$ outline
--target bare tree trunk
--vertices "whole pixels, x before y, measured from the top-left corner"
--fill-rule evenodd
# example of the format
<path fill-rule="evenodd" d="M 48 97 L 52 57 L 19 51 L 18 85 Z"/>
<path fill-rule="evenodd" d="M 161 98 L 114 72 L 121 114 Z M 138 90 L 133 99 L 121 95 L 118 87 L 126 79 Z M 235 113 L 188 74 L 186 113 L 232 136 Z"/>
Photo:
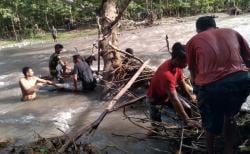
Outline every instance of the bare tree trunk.
<path fill-rule="evenodd" d="M 103 39 L 99 42 L 100 44 L 100 48 L 101 52 L 100 53 L 103 59 L 104 63 L 104 72 L 103 77 L 104 75 L 104 80 L 109 80 L 111 75 L 111 71 L 121 66 L 122 64 L 121 58 L 119 53 L 115 50 L 114 49 L 109 47 L 109 43 L 117 47 L 118 46 L 117 31 L 118 31 L 117 24 L 118 21 L 121 16 L 121 14 L 117 14 L 116 4 L 116 0 L 103 0 L 100 9 L 99 16 L 100 14 L 100 29 L 102 36 L 103 34 Z"/>
<path fill-rule="evenodd" d="M 147 10 L 148 12 L 149 8 L 148 0 L 145 1 Z"/>
<path fill-rule="evenodd" d="M 20 40 L 24 39 L 22 37 L 22 29 L 23 31 L 21 24 L 21 20 L 18 14 L 19 22 L 18 20 L 19 32 Z"/>
<path fill-rule="evenodd" d="M 45 21 L 48 29 L 50 32 L 50 28 L 48 18 L 46 13 L 45 16 Z"/>
<path fill-rule="evenodd" d="M 18 41 L 18 37 L 16 31 L 14 22 L 13 17 L 11 17 L 11 21 L 13 32 L 15 36 L 16 41 Z"/>

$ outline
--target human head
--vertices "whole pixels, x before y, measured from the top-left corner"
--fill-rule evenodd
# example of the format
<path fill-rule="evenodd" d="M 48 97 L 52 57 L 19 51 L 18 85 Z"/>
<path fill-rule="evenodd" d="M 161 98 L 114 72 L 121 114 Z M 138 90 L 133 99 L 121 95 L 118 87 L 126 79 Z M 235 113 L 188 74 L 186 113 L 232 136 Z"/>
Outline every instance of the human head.
<path fill-rule="evenodd" d="M 63 49 L 63 45 L 61 44 L 57 44 L 53 47 L 55 48 L 55 52 L 58 54 L 60 54 L 61 50 Z"/>
<path fill-rule="evenodd" d="M 85 60 L 88 64 L 90 67 L 93 63 L 93 61 L 96 61 L 96 56 L 95 55 L 91 55 L 89 56 L 85 56 L 84 58 Z"/>
<path fill-rule="evenodd" d="M 134 53 L 133 49 L 129 48 L 128 47 L 125 51 L 130 54 L 133 55 Z"/>
<path fill-rule="evenodd" d="M 183 46 L 180 42 L 176 42 L 172 47 L 172 54 L 171 52 L 172 59 L 173 63 L 174 61 L 175 66 L 181 68 L 185 68 L 187 65 L 185 50 L 184 45 Z"/>
<path fill-rule="evenodd" d="M 73 62 L 76 63 L 82 59 L 82 57 L 78 54 L 74 55 L 73 56 Z"/>
<path fill-rule="evenodd" d="M 196 29 L 197 33 L 198 33 L 202 32 L 211 28 L 216 28 L 216 23 L 213 17 L 211 16 L 203 16 L 199 18 L 198 18 L 196 22 Z"/>
<path fill-rule="evenodd" d="M 31 67 L 24 67 L 22 70 L 23 73 L 25 77 L 32 77 L 34 73 Z"/>

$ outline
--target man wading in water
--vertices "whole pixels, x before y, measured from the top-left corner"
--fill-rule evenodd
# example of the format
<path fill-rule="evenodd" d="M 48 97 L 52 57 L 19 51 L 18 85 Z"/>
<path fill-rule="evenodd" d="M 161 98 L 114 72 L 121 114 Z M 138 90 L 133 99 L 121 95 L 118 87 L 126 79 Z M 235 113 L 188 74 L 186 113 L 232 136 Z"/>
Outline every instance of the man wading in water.
<path fill-rule="evenodd" d="M 22 71 L 24 75 L 24 77 L 23 77 L 19 80 L 19 84 L 22 92 L 22 101 L 34 100 L 36 97 L 37 96 L 36 93 L 38 91 L 39 87 L 43 86 L 43 84 L 47 84 L 52 85 L 59 88 L 63 88 L 60 86 L 59 86 L 48 80 L 45 80 L 38 77 L 34 76 L 34 74 L 33 70 L 29 67 L 24 67 Z"/>
<path fill-rule="evenodd" d="M 82 91 L 85 92 L 94 90 L 96 86 L 96 80 L 93 76 L 92 70 L 91 69 L 87 62 L 84 60 L 81 59 L 83 58 L 79 55 L 74 55 L 73 58 L 74 65 L 73 74 L 74 87 L 74 91 L 78 91 L 77 82 L 78 78 L 82 83 Z"/>

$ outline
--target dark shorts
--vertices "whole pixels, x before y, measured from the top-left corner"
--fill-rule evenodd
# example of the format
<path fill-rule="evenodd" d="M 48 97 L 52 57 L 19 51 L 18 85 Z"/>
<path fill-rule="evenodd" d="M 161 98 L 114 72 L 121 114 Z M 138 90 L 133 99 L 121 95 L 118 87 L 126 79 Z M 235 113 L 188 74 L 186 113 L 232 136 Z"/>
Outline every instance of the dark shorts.
<path fill-rule="evenodd" d="M 58 74 L 57 70 L 50 70 L 50 75 L 54 78 L 56 78 Z"/>
<path fill-rule="evenodd" d="M 93 91 L 97 85 L 97 82 L 95 78 L 94 79 L 91 83 L 90 83 L 83 81 L 82 82 L 82 91 L 84 92 Z"/>
<path fill-rule="evenodd" d="M 160 122 L 162 121 L 161 118 L 161 114 L 160 110 L 162 106 L 162 105 L 157 105 L 155 104 L 153 99 L 148 97 L 146 99 L 146 103 L 148 107 L 150 116 L 150 119 L 154 121 Z M 161 103 L 163 104 L 163 102 Z"/>
<path fill-rule="evenodd" d="M 198 97 L 198 104 L 200 111 L 202 119 L 202 125 L 207 131 L 216 135 L 220 134 L 222 132 L 224 121 L 224 115 L 231 118 L 235 116 L 239 112 L 242 105 L 246 100 L 250 92 L 250 74 L 247 72 L 238 72 L 230 75 L 222 79 L 207 85 L 198 87 L 195 87 L 195 92 Z"/>

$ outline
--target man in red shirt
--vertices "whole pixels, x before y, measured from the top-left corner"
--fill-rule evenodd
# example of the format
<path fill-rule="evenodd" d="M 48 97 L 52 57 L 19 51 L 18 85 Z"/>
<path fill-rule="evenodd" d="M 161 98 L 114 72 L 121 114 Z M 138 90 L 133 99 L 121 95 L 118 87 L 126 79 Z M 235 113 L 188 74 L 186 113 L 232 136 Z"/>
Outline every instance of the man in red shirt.
<path fill-rule="evenodd" d="M 196 21 L 196 27 L 198 34 L 193 37 L 186 45 L 187 57 L 188 64 L 192 80 L 196 88 L 196 93 L 198 97 L 198 106 L 199 106 L 202 118 L 202 126 L 206 129 L 206 134 L 208 151 L 210 154 L 214 153 L 214 144 L 215 136 L 221 133 L 224 127 L 225 147 L 225 153 L 229 154 L 233 152 L 234 137 L 233 137 L 236 124 L 235 123 L 234 117 L 239 111 L 242 105 L 245 101 L 250 92 L 250 75 L 248 72 L 250 65 L 250 50 L 248 44 L 240 34 L 232 29 L 218 28 L 216 26 L 215 20 L 209 16 L 201 17 Z"/>
<path fill-rule="evenodd" d="M 181 118 L 188 126 L 195 127 L 199 127 L 199 125 L 196 121 L 190 120 L 190 119 L 186 112 L 184 108 L 185 108 L 182 102 L 180 101 L 185 101 L 179 99 L 177 94 L 176 89 L 177 84 L 179 84 L 191 98 L 193 98 L 189 92 L 186 83 L 183 78 L 183 70 L 181 70 L 187 66 L 186 57 L 184 50 L 184 46 L 179 43 L 175 43 L 172 48 L 172 57 L 171 59 L 166 61 L 158 68 L 153 77 L 150 84 L 149 88 L 147 92 L 147 101 L 149 106 L 150 116 L 153 121 L 156 121 L 161 122 L 161 114 L 157 105 L 165 105 L 170 102 Z"/>

